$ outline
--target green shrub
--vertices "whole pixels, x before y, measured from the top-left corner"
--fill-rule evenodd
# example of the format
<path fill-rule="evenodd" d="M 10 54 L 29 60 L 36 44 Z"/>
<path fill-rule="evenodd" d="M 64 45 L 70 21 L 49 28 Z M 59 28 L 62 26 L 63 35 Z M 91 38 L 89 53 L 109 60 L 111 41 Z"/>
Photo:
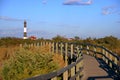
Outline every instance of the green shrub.
<path fill-rule="evenodd" d="M 53 55 L 49 54 L 51 53 L 46 53 L 42 52 L 42 54 L 40 51 L 36 51 L 34 52 L 28 49 L 20 48 L 22 49 L 20 49 L 14 53 L 14 56 L 13 56 L 4 63 L 2 69 L 1 73 L 3 80 L 19 80 L 27 78 L 34 76 L 48 73 L 58 69 L 60 67 L 57 65 L 60 65 L 53 60 Z"/>

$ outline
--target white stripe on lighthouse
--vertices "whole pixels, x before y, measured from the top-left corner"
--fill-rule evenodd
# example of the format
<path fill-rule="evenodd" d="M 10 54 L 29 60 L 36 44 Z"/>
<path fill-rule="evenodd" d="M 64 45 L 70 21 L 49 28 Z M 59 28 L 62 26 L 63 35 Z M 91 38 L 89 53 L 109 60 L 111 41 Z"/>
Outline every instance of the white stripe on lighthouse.
<path fill-rule="evenodd" d="M 27 28 L 24 28 L 24 32 L 27 32 Z"/>

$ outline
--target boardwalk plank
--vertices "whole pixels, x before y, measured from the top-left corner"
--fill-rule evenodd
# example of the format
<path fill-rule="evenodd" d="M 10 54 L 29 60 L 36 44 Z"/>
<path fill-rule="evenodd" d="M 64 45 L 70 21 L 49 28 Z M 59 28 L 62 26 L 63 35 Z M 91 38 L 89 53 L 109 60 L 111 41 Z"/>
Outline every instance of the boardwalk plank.
<path fill-rule="evenodd" d="M 109 76 L 108 76 L 107 72 L 103 70 L 103 69 L 99 67 L 100 65 L 94 57 L 87 55 L 83 55 L 84 71 L 83 69 L 83 71 L 84 75 L 82 79 L 83 80 L 114 80 Z"/>

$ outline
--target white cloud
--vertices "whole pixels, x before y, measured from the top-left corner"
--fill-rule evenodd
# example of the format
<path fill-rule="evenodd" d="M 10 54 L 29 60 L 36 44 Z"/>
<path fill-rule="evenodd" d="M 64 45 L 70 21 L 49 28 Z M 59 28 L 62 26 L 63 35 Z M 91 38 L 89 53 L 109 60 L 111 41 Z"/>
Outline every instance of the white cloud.
<path fill-rule="evenodd" d="M 43 5 L 44 4 L 47 4 L 47 0 L 42 0 Z"/>
<path fill-rule="evenodd" d="M 114 14 L 116 13 L 119 14 L 119 11 L 117 5 L 112 5 L 108 6 L 102 8 L 102 13 L 103 15 Z"/>
<path fill-rule="evenodd" d="M 12 18 L 10 17 L 4 16 L 0 16 L 0 20 L 4 20 L 11 21 L 23 21 L 23 19 Z"/>
<path fill-rule="evenodd" d="M 92 4 L 92 0 L 89 0 L 86 2 L 82 0 L 68 0 L 66 1 L 62 4 L 67 5 L 88 5 Z"/>

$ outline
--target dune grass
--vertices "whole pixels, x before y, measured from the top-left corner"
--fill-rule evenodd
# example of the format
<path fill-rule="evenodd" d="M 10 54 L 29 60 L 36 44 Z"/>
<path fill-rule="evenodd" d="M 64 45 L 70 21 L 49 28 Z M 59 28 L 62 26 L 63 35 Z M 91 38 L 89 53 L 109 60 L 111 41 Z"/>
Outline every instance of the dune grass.
<path fill-rule="evenodd" d="M 48 53 L 49 49 L 47 46 L 42 46 L 44 47 L 39 48 L 41 47 L 34 47 L 28 48 L 30 47 L 19 48 L 15 47 L 11 48 L 12 47 L 5 48 L 1 48 L 1 50 L 3 50 L 0 58 L 1 62 L 0 73 L 1 71 L 1 79 L 6 80 L 19 80 L 27 78 L 34 76 L 48 73 L 59 69 L 63 67 L 64 67 L 65 63 L 64 65 L 64 61 L 63 59 L 60 55 L 56 53 L 57 54 L 53 54 L 49 52 Z"/>

